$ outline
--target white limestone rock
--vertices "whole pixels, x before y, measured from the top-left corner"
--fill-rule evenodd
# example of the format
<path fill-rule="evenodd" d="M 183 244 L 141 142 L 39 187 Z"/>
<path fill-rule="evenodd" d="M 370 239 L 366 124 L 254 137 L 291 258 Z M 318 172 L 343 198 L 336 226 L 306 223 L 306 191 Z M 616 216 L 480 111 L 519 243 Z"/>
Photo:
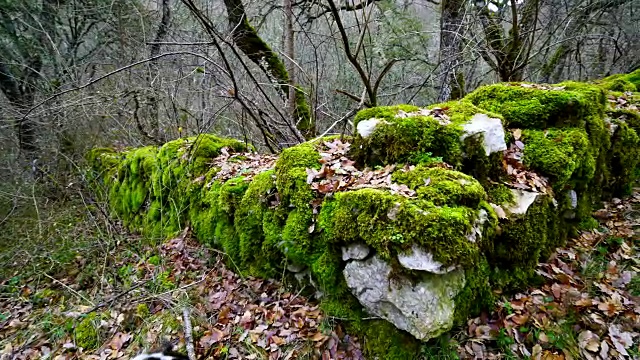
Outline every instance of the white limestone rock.
<path fill-rule="evenodd" d="M 605 125 L 609 131 L 611 137 L 614 136 L 615 133 L 619 127 L 619 125 L 610 118 L 609 117 L 605 117 L 604 120 Z"/>
<path fill-rule="evenodd" d="M 347 285 L 352 293 L 366 309 L 371 314 L 385 319 L 399 328 L 408 332 L 418 339 L 424 341 L 439 336 L 452 328 L 455 307 L 454 298 L 465 285 L 464 271 L 458 270 L 443 275 L 425 274 L 423 279 L 413 283 L 407 280 L 390 280 L 391 266 L 376 255 L 364 261 L 350 261 L 345 267 L 343 272 Z"/>
<path fill-rule="evenodd" d="M 525 214 L 530 206 L 534 203 L 538 196 L 543 195 L 537 192 L 527 191 L 519 189 L 511 189 L 514 196 L 515 204 L 509 206 L 507 209 L 511 214 L 518 215 Z"/>
<path fill-rule="evenodd" d="M 410 250 L 406 253 L 398 254 L 398 262 L 405 268 L 411 270 L 425 271 L 436 274 L 445 274 L 454 270 L 457 267 L 451 266 L 445 269 L 443 264 L 435 260 L 434 259 L 432 254 L 424 250 L 420 247 L 414 244 Z"/>
<path fill-rule="evenodd" d="M 578 198 L 577 194 L 575 190 L 570 190 L 568 194 L 570 201 L 570 205 L 572 209 L 576 209 L 578 204 Z"/>
<path fill-rule="evenodd" d="M 347 261 L 352 259 L 361 260 L 367 257 L 370 251 L 369 247 L 364 244 L 358 243 L 354 243 L 342 248 L 342 260 Z"/>
<path fill-rule="evenodd" d="M 483 146 L 487 156 L 495 152 L 507 150 L 507 145 L 505 141 L 505 132 L 501 120 L 497 118 L 491 118 L 485 114 L 478 113 L 473 116 L 470 121 L 462 126 L 464 132 L 460 139 L 462 142 L 468 137 L 483 134 Z"/>
<path fill-rule="evenodd" d="M 371 118 L 371 119 L 361 121 L 357 123 L 356 129 L 358 133 L 362 138 L 366 138 L 370 136 L 378 125 L 385 122 L 384 120 L 375 118 Z"/>
<path fill-rule="evenodd" d="M 568 199 L 570 203 L 570 209 L 566 209 L 563 215 L 564 219 L 575 219 L 576 215 L 575 209 L 577 208 L 578 202 L 578 196 L 575 190 L 569 190 L 567 194 Z"/>

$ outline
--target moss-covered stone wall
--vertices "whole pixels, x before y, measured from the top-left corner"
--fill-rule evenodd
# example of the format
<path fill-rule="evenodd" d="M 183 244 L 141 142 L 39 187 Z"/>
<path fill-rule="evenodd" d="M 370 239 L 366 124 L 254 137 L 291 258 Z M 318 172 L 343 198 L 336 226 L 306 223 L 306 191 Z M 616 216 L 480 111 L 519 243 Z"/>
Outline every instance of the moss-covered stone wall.
<path fill-rule="evenodd" d="M 362 303 L 345 282 L 346 253 L 351 245 L 368 249 L 361 259 L 380 259 L 390 267 L 389 289 L 439 283 L 438 275 L 456 271 L 455 311 L 446 327 L 461 324 L 471 315 L 493 303 L 493 291 L 523 287 L 535 278 L 535 265 L 590 219 L 592 207 L 606 197 L 624 195 L 638 176 L 640 116 L 637 109 L 639 73 L 608 78 L 594 84 L 568 82 L 555 85 L 513 83 L 484 86 L 458 101 L 423 108 L 405 105 L 367 109 L 356 114 L 354 138 L 327 138 L 287 148 L 276 158 L 254 154 L 252 147 L 235 140 L 206 135 L 172 141 L 162 146 L 123 150 L 95 149 L 88 155 L 98 194 L 108 200 L 114 215 L 119 217 L 134 231 L 161 238 L 189 226 L 199 241 L 222 250 L 240 271 L 259 277 L 276 277 L 285 270 L 315 287 L 325 312 L 345 320 L 352 332 L 364 337 L 365 353 L 387 359 L 408 359 L 417 354 L 420 344 L 410 323 L 403 332 L 384 320 L 368 320 Z M 430 270 L 406 264 L 428 253 Z M 382 313 L 381 318 L 390 319 L 392 314 Z"/>

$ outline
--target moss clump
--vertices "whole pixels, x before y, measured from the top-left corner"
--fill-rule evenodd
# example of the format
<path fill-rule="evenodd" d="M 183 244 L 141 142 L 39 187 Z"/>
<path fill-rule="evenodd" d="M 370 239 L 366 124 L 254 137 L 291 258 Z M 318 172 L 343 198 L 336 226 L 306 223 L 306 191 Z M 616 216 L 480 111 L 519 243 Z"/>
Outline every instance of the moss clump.
<path fill-rule="evenodd" d="M 265 226 L 270 226 L 271 217 L 266 215 L 271 211 L 270 202 L 275 200 L 276 188 L 274 171 L 270 170 L 255 176 L 247 188 L 235 213 L 235 217 L 242 220 L 235 223 L 235 228 L 238 235 L 239 249 L 239 260 L 251 275 L 275 276 L 279 268 L 274 265 L 281 263 L 280 252 L 275 248 L 276 244 L 263 241 L 265 237 Z M 265 224 L 265 217 L 268 222 Z"/>
<path fill-rule="evenodd" d="M 452 101 L 428 106 L 429 109 L 433 109 L 437 108 L 442 109 L 449 118 L 453 124 L 463 124 L 467 122 L 475 115 L 479 113 L 484 114 L 492 118 L 499 118 L 504 124 L 504 119 L 502 115 L 495 112 L 491 112 L 476 106 L 465 98 L 464 100 Z"/>
<path fill-rule="evenodd" d="M 379 119 L 383 119 L 391 121 L 395 120 L 395 116 L 397 115 L 399 111 L 410 112 L 414 112 L 419 110 L 420 108 L 416 106 L 412 105 L 400 104 L 402 105 L 388 106 L 382 106 L 364 109 L 359 111 L 354 118 L 354 125 L 358 126 L 357 125 L 360 121 L 375 118 Z"/>
<path fill-rule="evenodd" d="M 523 140 L 525 144 L 524 155 L 524 164 L 551 178 L 554 189 L 562 189 L 575 174 L 585 181 L 594 177 L 596 161 L 588 139 L 588 136 L 584 130 L 573 128 L 566 129 L 551 129 L 546 131 L 536 130 L 523 130 Z"/>
<path fill-rule="evenodd" d="M 507 126 L 512 128 L 535 129 L 543 129 L 556 126 L 565 126 L 584 127 L 585 119 L 604 109 L 602 90 L 595 86 L 585 85 L 579 89 L 567 90 L 544 90 L 529 86 L 525 87 L 515 84 L 500 84 L 484 86 L 467 95 L 464 99 L 483 109 L 501 114 L 507 122 Z"/>
<path fill-rule="evenodd" d="M 589 231 L 598 228 L 599 224 L 597 220 L 592 217 L 587 217 L 581 221 L 578 227 L 581 230 Z"/>
<path fill-rule="evenodd" d="M 366 139 L 359 137 L 355 139 L 350 156 L 355 159 L 358 163 L 372 166 L 395 163 L 415 163 L 427 154 L 443 158 L 447 163 L 457 164 L 461 162 L 462 151 L 459 139 L 462 133 L 460 127 L 444 125 L 437 120 L 429 116 L 417 116 L 408 118 L 397 118 L 378 125 L 370 136 Z"/>
<path fill-rule="evenodd" d="M 635 171 L 640 162 L 640 139 L 635 130 L 630 127 L 626 122 L 618 120 L 614 120 L 614 124 L 616 128 L 611 140 L 612 144 L 610 151 L 607 154 L 607 161 L 611 170 L 606 188 L 614 195 L 622 195 L 629 194 L 636 179 L 637 179 Z"/>
<path fill-rule="evenodd" d="M 476 211 L 466 207 L 434 206 L 432 202 L 421 200 L 408 200 L 401 196 L 374 189 L 364 189 L 334 194 L 334 199 L 325 201 L 320 212 L 319 223 L 328 238 L 340 243 L 363 242 L 372 247 L 382 258 L 386 259 L 417 244 L 433 254 L 435 259 L 446 265 L 457 264 L 464 266 L 470 266 L 476 261 L 479 254 L 478 246 L 468 240 L 467 236 L 471 232 L 472 222 L 477 216 Z"/>
<path fill-rule="evenodd" d="M 467 121 L 477 112 L 483 112 L 469 103 L 452 102 L 438 105 L 449 117 L 451 123 L 447 124 L 430 116 L 395 117 L 401 110 L 410 113 L 419 110 L 419 108 L 407 105 L 399 106 L 379 107 L 363 110 L 356 115 L 356 122 L 372 118 L 384 119 L 385 121 L 377 126 L 371 135 L 365 139 L 361 137 L 355 137 L 353 150 L 351 156 L 359 163 L 371 166 L 394 163 L 407 163 L 418 164 L 424 159 L 439 157 L 448 163 L 458 166 L 462 160 L 463 150 L 459 139 L 462 134 L 461 124 Z"/>
<path fill-rule="evenodd" d="M 210 170 L 208 162 L 221 153 L 222 148 L 228 148 L 232 151 L 244 151 L 251 148 L 236 140 L 222 138 L 212 135 L 204 134 L 195 137 L 170 141 L 159 148 L 151 146 L 130 150 L 117 154 L 108 149 L 95 149 L 88 154 L 87 158 L 97 172 L 93 177 L 102 182 L 106 189 L 112 210 L 128 224 L 131 229 L 143 232 L 151 236 L 165 236 L 178 230 L 185 224 L 192 198 L 198 195 L 203 183 L 192 180 Z"/>
<path fill-rule="evenodd" d="M 615 74 L 596 82 L 596 83 L 604 88 L 612 91 L 625 92 L 640 92 L 640 68 L 628 74 Z"/>
<path fill-rule="evenodd" d="M 457 326 L 464 325 L 469 317 L 478 314 L 483 310 L 491 308 L 495 300 L 490 283 L 490 265 L 483 256 L 474 267 L 465 270 L 465 287 L 458 293 L 454 299 L 455 306 L 454 323 Z"/>
<path fill-rule="evenodd" d="M 420 348 L 420 343 L 414 338 L 407 333 L 400 331 L 387 321 L 379 320 L 371 320 L 362 323 L 360 333 L 364 334 L 364 353 L 371 356 L 376 356 L 373 358 L 396 360 L 412 359 L 416 358 Z"/>
<path fill-rule="evenodd" d="M 567 236 L 566 229 L 554 206 L 550 196 L 538 196 L 537 200 L 532 204 L 524 215 L 517 216 L 513 215 L 508 219 L 500 222 L 501 234 L 495 238 L 492 250 L 486 253 L 493 268 L 491 281 L 494 288 L 511 289 L 516 289 L 527 284 L 527 280 L 532 278 L 539 260 L 564 242 Z"/>
<path fill-rule="evenodd" d="M 499 183 L 492 183 L 485 187 L 488 197 L 489 202 L 500 205 L 505 204 L 513 204 L 515 199 L 513 193 L 510 188 L 509 188 L 503 184 Z"/>
<path fill-rule="evenodd" d="M 438 206 L 456 206 L 461 205 L 473 208 L 478 207 L 480 201 L 484 200 L 486 196 L 484 189 L 478 181 L 472 177 L 457 171 L 453 171 L 436 167 L 428 167 L 421 164 L 414 169 L 409 171 L 396 171 L 393 175 L 393 181 L 401 184 L 405 184 L 416 192 L 419 199 L 426 200 Z"/>
<path fill-rule="evenodd" d="M 498 177 L 501 161 L 501 154 L 495 153 L 487 158 L 482 142 L 482 136 L 467 137 L 462 143 L 463 124 L 468 123 L 475 114 L 482 113 L 501 120 L 501 116 L 478 108 L 468 101 L 452 101 L 431 106 L 430 109 L 439 108 L 447 118 L 436 118 L 432 116 L 414 115 L 407 117 L 395 117 L 401 110 L 408 113 L 415 112 L 420 108 L 410 107 L 378 107 L 361 111 L 356 117 L 359 121 L 372 118 L 383 119 L 367 138 L 356 136 L 350 155 L 357 163 L 368 166 L 374 166 L 395 163 L 407 163 L 412 164 L 433 163 L 435 158 L 453 165 L 456 169 L 463 170 L 476 177 L 479 170 L 483 175 L 477 178 L 482 182 L 488 177 Z"/>
<path fill-rule="evenodd" d="M 283 150 L 275 165 L 276 187 L 283 203 L 289 205 L 300 208 L 309 208 L 309 204 L 314 197 L 312 190 L 306 182 L 307 175 L 306 170 L 308 168 L 320 169 L 320 161 L 321 156 L 313 143 L 305 143 L 294 147 Z"/>
<path fill-rule="evenodd" d="M 142 319 L 147 319 L 151 314 L 151 312 L 147 304 L 143 303 L 141 303 L 136 306 L 136 316 Z"/>
<path fill-rule="evenodd" d="M 627 125 L 633 129 L 638 133 L 640 132 L 640 112 L 630 110 L 626 109 L 614 109 L 609 111 L 608 109 L 607 114 L 611 119 L 620 121 L 624 121 Z"/>
<path fill-rule="evenodd" d="M 395 326 L 383 320 L 363 320 L 369 317 L 361 308 L 356 298 L 350 295 L 340 298 L 334 298 L 324 299 L 321 304 L 321 309 L 327 314 L 344 319 L 344 323 L 348 332 L 357 336 L 362 340 L 364 354 L 367 358 L 380 359 L 416 359 L 421 343 L 409 334 L 396 328 Z"/>
<path fill-rule="evenodd" d="M 76 346 L 85 350 L 88 351 L 96 349 L 100 346 L 99 329 L 99 321 L 98 317 L 95 313 L 91 313 L 82 319 L 77 325 L 74 330 L 74 334 L 75 342 Z"/>

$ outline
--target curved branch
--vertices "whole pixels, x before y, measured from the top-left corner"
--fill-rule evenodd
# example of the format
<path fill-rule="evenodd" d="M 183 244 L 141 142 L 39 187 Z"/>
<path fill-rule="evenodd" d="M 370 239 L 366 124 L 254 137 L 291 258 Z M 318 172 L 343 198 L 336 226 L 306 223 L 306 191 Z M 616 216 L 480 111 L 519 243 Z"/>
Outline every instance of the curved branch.
<path fill-rule="evenodd" d="M 385 66 L 378 77 L 374 85 L 373 90 L 375 96 L 377 99 L 378 89 L 382 80 L 387 74 L 391 69 L 395 63 L 396 63 L 400 60 L 398 59 L 391 59 Z"/>
<path fill-rule="evenodd" d="M 349 40 L 339 14 L 338 9 L 335 4 L 333 0 L 328 0 L 329 6 L 331 10 L 332 15 L 340 33 L 343 44 L 345 50 L 345 54 L 350 62 L 358 73 L 365 87 L 366 91 L 369 98 L 369 102 L 372 106 L 376 106 L 377 102 L 376 99 L 375 94 L 371 85 L 371 82 L 368 76 L 357 59 L 353 54 L 350 49 Z"/>

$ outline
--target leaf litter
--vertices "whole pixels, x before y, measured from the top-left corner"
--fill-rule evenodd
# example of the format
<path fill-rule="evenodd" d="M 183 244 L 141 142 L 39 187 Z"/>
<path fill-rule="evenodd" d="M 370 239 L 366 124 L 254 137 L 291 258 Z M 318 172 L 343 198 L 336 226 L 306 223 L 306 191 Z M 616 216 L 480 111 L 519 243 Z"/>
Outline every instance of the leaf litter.
<path fill-rule="evenodd" d="M 569 241 L 565 247 L 557 249 L 547 262 L 539 264 L 537 272 L 546 282 L 541 286 L 503 298 L 497 302 L 495 311 L 467 321 L 466 332 L 457 338 L 457 354 L 463 359 L 529 358 L 534 359 L 640 359 L 640 284 L 638 280 L 640 240 L 640 188 L 636 188 L 632 196 L 624 200 L 614 199 L 602 209 L 594 212 L 594 217 L 600 220 L 599 228 L 589 231 L 582 231 L 579 236 Z"/>
<path fill-rule="evenodd" d="M 320 158 L 321 167 L 319 170 L 307 168 L 307 182 L 316 192 L 322 196 L 329 196 L 336 192 L 348 191 L 367 188 L 388 190 L 390 193 L 400 195 L 409 198 L 415 198 L 416 192 L 404 184 L 397 184 L 392 181 L 392 174 L 396 168 L 395 164 L 376 169 L 365 168 L 361 171 L 355 167 L 355 162 L 347 157 L 351 144 L 348 142 L 343 142 L 338 139 L 331 141 L 324 141 L 320 147 Z"/>
<path fill-rule="evenodd" d="M 125 277 L 129 288 L 120 283 L 119 287 L 103 284 L 103 288 L 85 289 L 75 286 L 77 278 L 67 277 L 46 283 L 27 282 L 16 286 L 17 296 L 0 297 L 0 359 L 122 359 L 131 358 L 141 351 L 143 346 L 158 347 L 165 341 L 174 341 L 181 347 L 185 345 L 184 330 L 179 309 L 187 300 L 190 305 L 196 354 L 207 358 L 248 359 L 294 359 L 299 357 L 341 359 L 363 359 L 357 338 L 349 336 L 340 325 L 327 326 L 331 321 L 320 311 L 319 306 L 298 293 L 293 292 L 277 281 L 240 276 L 226 267 L 221 253 L 207 248 L 193 240 L 187 227 L 182 234 L 156 247 L 147 247 L 144 252 L 157 255 L 146 257 L 113 258 L 115 268 L 132 270 Z M 79 322 L 96 313 L 95 336 L 99 340 L 93 349 L 84 349 L 77 342 Z M 55 289 L 58 295 L 47 297 L 43 304 L 35 302 L 33 294 L 44 289 Z M 51 336 L 42 318 L 52 318 L 61 325 L 56 336 Z M 125 253 L 124 248 L 111 253 L 110 257 Z M 8 290 L 8 281 L 3 281 L 2 286 L 3 293 Z M 92 300 L 90 306 L 82 297 Z M 95 306 L 101 301 L 108 305 Z M 139 242 L 139 238 L 130 240 Z"/>

